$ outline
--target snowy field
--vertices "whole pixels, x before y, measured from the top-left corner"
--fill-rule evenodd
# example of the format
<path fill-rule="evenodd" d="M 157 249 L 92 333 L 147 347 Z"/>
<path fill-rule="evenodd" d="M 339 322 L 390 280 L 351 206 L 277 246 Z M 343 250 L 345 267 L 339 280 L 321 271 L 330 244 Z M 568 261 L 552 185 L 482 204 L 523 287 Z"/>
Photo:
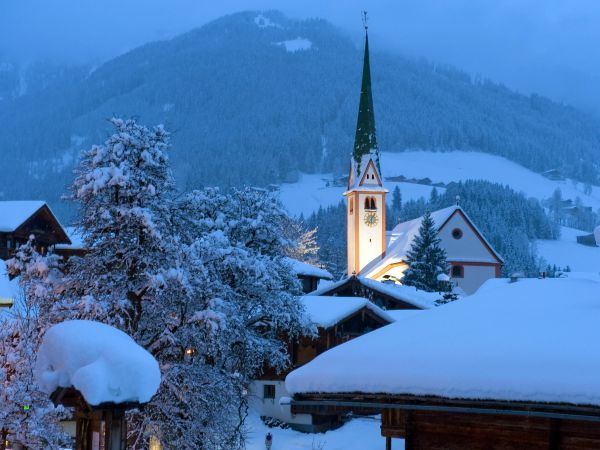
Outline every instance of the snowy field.
<path fill-rule="evenodd" d="M 582 183 L 574 184 L 571 180 L 553 181 L 505 158 L 484 153 L 459 151 L 446 152 L 418 151 L 410 151 L 398 153 L 383 153 L 381 159 L 384 178 L 402 175 L 408 178 L 430 178 L 434 183 L 441 182 L 445 183 L 470 179 L 479 179 L 506 184 L 518 191 L 522 191 L 528 196 L 540 199 L 549 198 L 557 187 L 561 189 L 564 199 L 575 199 L 578 195 L 585 205 L 592 206 L 595 210 L 600 208 L 600 187 L 595 186 L 591 195 L 584 195 Z M 331 174 L 303 174 L 299 182 L 281 185 L 281 197 L 283 202 L 294 216 L 302 213 L 306 216 L 321 206 L 333 205 L 341 200 L 344 187 L 326 187 L 326 180 L 331 178 Z M 402 193 L 403 201 L 430 195 L 431 187 L 417 184 L 385 182 L 390 192 L 398 185 Z"/>
<path fill-rule="evenodd" d="M 281 184 L 280 197 L 284 205 L 293 216 L 298 216 L 302 214 L 307 217 L 321 206 L 325 207 L 339 203 L 343 198 L 344 187 L 334 186 L 327 186 L 327 182 L 332 180 L 332 174 L 302 174 L 300 179 L 297 183 Z M 391 205 L 391 194 L 396 185 L 400 188 L 403 201 L 420 198 L 421 196 L 429 197 L 432 187 L 424 185 L 409 183 L 404 183 L 386 182 L 385 185 L 390 192 L 388 201 Z M 439 192 L 443 192 L 444 188 L 438 188 Z"/>
<path fill-rule="evenodd" d="M 324 433 L 301 433 L 290 429 L 270 428 L 264 425 L 256 413 L 252 412 L 248 418 L 249 433 L 246 450 L 265 450 L 264 438 L 269 431 L 273 436 L 273 445 L 271 450 L 380 450 L 385 447 L 385 441 L 380 432 L 380 417 L 367 417 L 355 418 L 338 429 Z M 393 439 L 393 450 L 400 450 L 404 448 L 403 440 Z"/>
<path fill-rule="evenodd" d="M 545 240 L 536 240 L 538 254 L 547 261 L 563 268 L 568 265 L 572 271 L 581 272 L 600 272 L 600 247 L 589 247 L 576 243 L 576 236 L 588 234 L 590 233 L 566 227 L 561 227 L 561 237 L 559 241 Z"/>

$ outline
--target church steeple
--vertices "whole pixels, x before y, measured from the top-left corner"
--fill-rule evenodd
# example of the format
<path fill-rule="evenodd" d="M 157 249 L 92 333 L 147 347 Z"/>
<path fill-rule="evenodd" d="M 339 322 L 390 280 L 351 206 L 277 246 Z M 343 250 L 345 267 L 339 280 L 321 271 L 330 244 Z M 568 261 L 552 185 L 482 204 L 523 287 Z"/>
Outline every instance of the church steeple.
<path fill-rule="evenodd" d="M 363 268 L 372 261 L 384 257 L 386 249 L 386 234 L 385 203 L 387 191 L 383 185 L 379 163 L 379 152 L 376 139 L 371 83 L 369 57 L 369 48 L 366 19 L 366 13 L 364 13 L 365 37 L 365 47 L 362 82 L 355 141 L 351 159 L 347 190 L 344 194 L 347 200 L 347 276 L 354 274 L 360 275 Z"/>
<path fill-rule="evenodd" d="M 377 169 L 380 170 L 379 163 L 379 152 L 376 139 L 375 121 L 372 94 L 369 54 L 368 31 L 368 27 L 366 21 L 366 11 L 364 14 L 365 38 L 364 55 L 362 79 L 359 107 L 356 130 L 355 141 L 353 151 L 353 158 L 357 165 L 357 168 L 360 173 L 360 166 L 363 156 L 373 153 L 374 158 L 377 165 Z"/>

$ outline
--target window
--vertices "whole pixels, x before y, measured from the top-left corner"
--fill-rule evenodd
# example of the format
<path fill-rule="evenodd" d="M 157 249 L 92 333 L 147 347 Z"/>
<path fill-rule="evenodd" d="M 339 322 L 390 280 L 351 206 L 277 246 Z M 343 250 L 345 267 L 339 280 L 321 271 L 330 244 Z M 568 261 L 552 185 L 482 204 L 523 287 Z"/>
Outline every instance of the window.
<path fill-rule="evenodd" d="M 349 213 L 353 215 L 354 203 L 353 199 L 350 199 L 349 204 Z"/>
<path fill-rule="evenodd" d="M 272 384 L 267 384 L 263 385 L 263 398 L 266 399 L 275 399 L 275 390 L 276 386 Z"/>
<path fill-rule="evenodd" d="M 457 240 L 462 238 L 463 234 L 462 230 L 459 228 L 454 228 L 452 231 L 452 237 Z"/>
<path fill-rule="evenodd" d="M 454 265 L 453 267 L 452 265 L 451 276 L 454 278 L 464 278 L 464 267 L 459 265 Z"/>
<path fill-rule="evenodd" d="M 366 210 L 375 210 L 377 209 L 376 205 L 376 201 L 374 197 L 366 197 L 365 200 L 365 204 L 364 206 Z"/>

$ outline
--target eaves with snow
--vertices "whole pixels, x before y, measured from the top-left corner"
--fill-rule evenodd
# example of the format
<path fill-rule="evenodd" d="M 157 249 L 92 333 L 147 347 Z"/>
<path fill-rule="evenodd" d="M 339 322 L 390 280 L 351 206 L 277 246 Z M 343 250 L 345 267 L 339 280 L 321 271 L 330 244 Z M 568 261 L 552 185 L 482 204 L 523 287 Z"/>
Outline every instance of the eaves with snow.
<path fill-rule="evenodd" d="M 286 379 L 287 390 L 292 394 L 305 393 L 350 393 L 433 396 L 460 399 L 483 399 L 600 405 L 600 355 L 596 343 L 600 342 L 600 276 L 596 274 L 571 274 L 568 278 L 550 279 L 523 279 L 513 283 L 503 279 L 490 280 L 474 295 L 436 309 L 424 311 L 329 350 L 304 366 L 290 373 Z"/>

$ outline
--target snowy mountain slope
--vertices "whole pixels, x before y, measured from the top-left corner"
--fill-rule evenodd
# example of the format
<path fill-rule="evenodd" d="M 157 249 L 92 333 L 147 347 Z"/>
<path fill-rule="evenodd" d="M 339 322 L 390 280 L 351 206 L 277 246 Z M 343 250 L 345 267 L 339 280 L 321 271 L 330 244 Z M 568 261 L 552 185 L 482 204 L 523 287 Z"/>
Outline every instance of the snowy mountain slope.
<path fill-rule="evenodd" d="M 561 268 L 569 266 L 572 271 L 581 272 L 600 272 L 600 247 L 592 247 L 581 245 L 576 242 L 576 237 L 582 235 L 586 235 L 590 233 L 566 227 L 561 227 L 561 236 L 559 240 L 537 240 L 536 243 L 538 254 L 545 259 L 548 263 L 555 264 Z"/>
<path fill-rule="evenodd" d="M 295 181 L 299 173 L 332 172 L 339 174 L 346 170 L 348 152 L 352 145 L 359 94 L 362 46 L 324 20 L 293 20 L 277 12 L 250 12 L 229 15 L 174 39 L 144 45 L 79 76 L 58 77 L 41 90 L 33 89 L 0 107 L 0 159 L 13 169 L 0 173 L 0 182 L 5 199 L 44 198 L 57 211 L 56 204 L 69 181 L 74 156 L 78 150 L 103 141 L 108 127 L 106 119 L 114 115 L 133 116 L 150 125 L 162 123 L 173 133 L 172 166 L 183 190 L 210 185 L 228 186 L 257 185 Z M 538 172 L 556 167 L 583 180 L 597 180 L 600 169 L 596 163 L 600 147 L 600 121 L 572 108 L 539 97 L 520 95 L 492 82 L 478 80 L 458 70 L 381 51 L 386 47 L 373 36 L 371 47 L 374 99 L 380 147 L 397 151 L 414 148 L 441 150 L 459 148 L 500 155 Z M 10 74 L 6 89 L 12 89 L 14 74 Z M 73 136 L 82 143 L 73 148 Z"/>
<path fill-rule="evenodd" d="M 600 208 L 600 186 L 594 186 L 590 195 L 583 194 L 583 183 L 575 183 L 571 180 L 559 181 L 550 180 L 514 162 L 502 157 L 479 152 L 454 151 L 450 152 L 409 151 L 400 153 L 383 153 L 382 158 L 382 164 L 385 169 L 384 176 L 392 176 L 403 175 L 409 178 L 429 177 L 433 182 L 441 182 L 445 183 L 470 179 L 479 179 L 508 185 L 516 191 L 522 191 L 528 196 L 541 200 L 549 198 L 556 188 L 560 188 L 564 198 L 574 199 L 579 196 L 585 205 L 591 206 L 595 209 Z"/>
<path fill-rule="evenodd" d="M 384 177 L 396 177 L 401 175 L 407 178 L 421 179 L 427 177 L 434 183 L 445 183 L 470 179 L 478 179 L 505 184 L 517 191 L 522 191 L 528 196 L 542 200 L 551 197 L 556 188 L 560 188 L 564 199 L 574 199 L 579 196 L 586 206 L 591 206 L 595 210 L 600 209 L 600 186 L 592 186 L 592 193 L 588 195 L 583 192 L 583 183 L 575 183 L 571 180 L 559 181 L 550 180 L 514 162 L 499 156 L 478 152 L 457 151 L 447 152 L 419 151 L 406 151 L 399 153 L 384 152 L 381 157 L 382 170 Z M 338 203 L 342 199 L 343 187 L 326 187 L 326 180 L 331 180 L 331 175 L 323 174 L 308 175 L 304 174 L 297 183 L 283 184 L 281 188 L 281 199 L 291 213 L 296 215 L 303 213 L 305 217 L 322 206 L 324 207 Z M 386 185 L 390 192 L 398 185 L 402 194 L 403 201 L 431 195 L 431 186 L 411 183 L 386 181 Z M 444 188 L 437 188 L 442 193 Z"/>
<path fill-rule="evenodd" d="M 296 216 L 302 214 L 307 217 L 321 206 L 325 207 L 339 203 L 343 198 L 344 187 L 330 185 L 333 178 L 331 174 L 301 174 L 298 182 L 282 184 L 280 188 L 280 197 L 283 203 L 289 211 L 291 215 Z M 419 184 L 396 182 L 386 182 L 386 186 L 391 194 L 397 185 L 400 189 L 404 200 L 416 199 L 424 196 L 428 198 L 433 187 Z M 438 188 L 441 193 L 443 188 Z"/>

